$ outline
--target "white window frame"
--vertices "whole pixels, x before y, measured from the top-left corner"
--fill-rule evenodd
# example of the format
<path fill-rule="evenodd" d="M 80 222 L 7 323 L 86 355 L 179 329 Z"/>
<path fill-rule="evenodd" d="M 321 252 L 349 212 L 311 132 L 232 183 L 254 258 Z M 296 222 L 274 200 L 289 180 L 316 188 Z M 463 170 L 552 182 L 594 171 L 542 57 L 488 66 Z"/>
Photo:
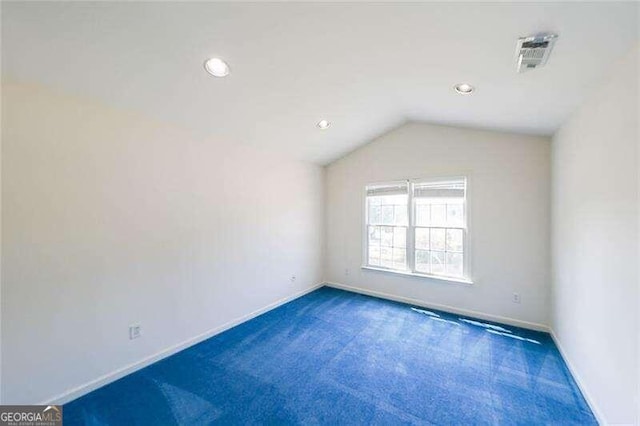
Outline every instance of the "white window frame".
<path fill-rule="evenodd" d="M 452 176 L 386 181 L 364 185 L 363 198 L 363 209 L 364 213 L 362 223 L 362 241 L 363 269 L 417 277 L 427 278 L 456 283 L 472 284 L 470 267 L 471 251 L 469 224 L 470 211 L 469 206 L 469 175 L 456 175 Z M 465 193 L 463 201 L 464 221 L 463 228 L 463 277 L 450 276 L 420 272 L 415 269 L 415 226 L 416 204 L 414 198 L 414 185 L 419 184 L 444 182 L 461 179 L 465 180 Z M 406 250 L 407 270 L 402 270 L 368 264 L 369 257 L 368 252 L 369 247 L 368 236 L 368 214 L 367 187 L 379 185 L 392 185 L 400 183 L 407 183 L 408 192 L 407 197 L 407 207 L 408 221 L 406 243 Z"/>

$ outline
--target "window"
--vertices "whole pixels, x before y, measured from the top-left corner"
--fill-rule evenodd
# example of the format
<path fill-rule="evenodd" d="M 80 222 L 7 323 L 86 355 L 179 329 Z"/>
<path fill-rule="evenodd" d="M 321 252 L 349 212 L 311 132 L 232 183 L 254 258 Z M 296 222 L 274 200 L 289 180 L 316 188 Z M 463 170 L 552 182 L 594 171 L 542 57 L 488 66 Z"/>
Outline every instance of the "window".
<path fill-rule="evenodd" d="M 407 234 L 409 221 L 408 216 L 408 186 L 407 182 L 383 185 L 367 186 L 367 244 L 368 250 L 367 265 L 397 270 L 407 270 Z"/>
<path fill-rule="evenodd" d="M 394 182 L 384 184 L 370 185 L 366 187 L 366 219 L 365 266 L 404 273 L 449 278 L 457 280 L 468 281 L 468 265 L 466 206 L 466 178 L 437 179 Z"/>

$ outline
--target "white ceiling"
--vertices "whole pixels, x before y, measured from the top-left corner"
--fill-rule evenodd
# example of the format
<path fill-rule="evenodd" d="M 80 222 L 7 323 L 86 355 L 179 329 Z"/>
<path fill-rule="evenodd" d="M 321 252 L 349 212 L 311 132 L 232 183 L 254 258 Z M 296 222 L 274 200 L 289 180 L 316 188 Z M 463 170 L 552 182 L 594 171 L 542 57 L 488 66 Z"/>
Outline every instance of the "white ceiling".
<path fill-rule="evenodd" d="M 222 138 L 238 143 L 251 144 L 324 165 L 408 119 L 536 134 L 552 134 L 605 74 L 611 62 L 624 55 L 638 40 L 638 3 L 509 3 L 477 4 L 460 3 L 390 4 L 356 3 L 161 3 L 143 2 L 121 3 L 2 3 L 2 72 L 4 77 L 41 83 L 182 126 L 203 137 Z M 560 36 L 547 67 L 524 74 L 515 73 L 514 52 L 517 37 L 542 31 L 557 32 Z M 204 59 L 218 55 L 229 62 L 232 74 L 224 79 L 213 78 L 203 71 Z M 478 86 L 473 96 L 456 95 L 451 86 L 462 81 Z M 331 128 L 321 132 L 314 124 L 323 117 L 333 122 Z"/>

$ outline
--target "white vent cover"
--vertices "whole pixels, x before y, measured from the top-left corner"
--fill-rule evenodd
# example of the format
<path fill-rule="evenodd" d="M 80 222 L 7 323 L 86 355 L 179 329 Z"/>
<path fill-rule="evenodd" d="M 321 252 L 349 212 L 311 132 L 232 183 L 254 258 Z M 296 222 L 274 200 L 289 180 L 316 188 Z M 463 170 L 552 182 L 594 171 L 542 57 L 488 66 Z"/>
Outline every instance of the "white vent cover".
<path fill-rule="evenodd" d="M 543 34 L 539 35 L 519 38 L 516 49 L 517 71 L 521 73 L 542 67 L 546 64 L 553 47 L 558 36 L 554 34 Z"/>

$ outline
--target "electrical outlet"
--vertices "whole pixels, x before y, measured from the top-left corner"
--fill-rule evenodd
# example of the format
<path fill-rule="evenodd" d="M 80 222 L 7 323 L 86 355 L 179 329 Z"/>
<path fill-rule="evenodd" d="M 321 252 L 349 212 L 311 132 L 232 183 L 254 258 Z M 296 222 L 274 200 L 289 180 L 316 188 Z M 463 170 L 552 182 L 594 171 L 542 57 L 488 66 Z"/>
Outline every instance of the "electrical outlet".
<path fill-rule="evenodd" d="M 129 339 L 132 340 L 141 337 L 141 327 L 138 323 L 134 325 L 130 325 L 129 328 Z"/>
<path fill-rule="evenodd" d="M 521 298 L 519 293 L 513 293 L 513 297 L 512 299 L 513 303 L 521 304 Z"/>
<path fill-rule="evenodd" d="M 290 278 L 290 280 L 293 284 L 296 280 L 296 275 L 292 275 Z"/>

